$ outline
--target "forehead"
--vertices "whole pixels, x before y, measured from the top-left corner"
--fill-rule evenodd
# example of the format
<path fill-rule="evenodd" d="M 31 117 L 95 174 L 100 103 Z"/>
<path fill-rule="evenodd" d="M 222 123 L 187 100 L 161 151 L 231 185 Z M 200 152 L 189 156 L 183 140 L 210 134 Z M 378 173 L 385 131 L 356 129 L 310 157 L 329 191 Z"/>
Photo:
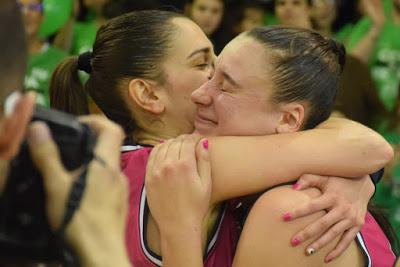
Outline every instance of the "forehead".
<path fill-rule="evenodd" d="M 232 40 L 223 50 L 218 58 L 216 67 L 221 71 L 228 73 L 231 76 L 240 84 L 245 86 L 253 84 L 256 81 L 270 83 L 273 69 L 272 64 L 272 60 L 270 50 L 262 44 L 253 38 L 242 35 Z"/>
<path fill-rule="evenodd" d="M 223 6 L 223 1 L 221 0 L 194 0 L 193 4 L 198 5 L 210 7 L 217 8 L 222 8 Z"/>
<path fill-rule="evenodd" d="M 176 30 L 173 34 L 171 43 L 170 56 L 175 57 L 185 57 L 189 56 L 192 52 L 196 50 L 205 48 L 209 48 L 212 55 L 214 55 L 213 51 L 213 47 L 211 42 L 200 28 L 200 27 L 190 20 L 185 18 L 172 18 L 172 23 L 176 26 Z"/>

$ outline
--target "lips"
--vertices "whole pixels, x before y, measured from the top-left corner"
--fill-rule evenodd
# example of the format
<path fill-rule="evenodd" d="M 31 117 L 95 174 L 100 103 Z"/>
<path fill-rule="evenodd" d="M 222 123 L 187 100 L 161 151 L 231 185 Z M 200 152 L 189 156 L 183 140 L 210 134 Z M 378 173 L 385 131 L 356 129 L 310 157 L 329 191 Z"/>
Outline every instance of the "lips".
<path fill-rule="evenodd" d="M 195 121 L 203 124 L 208 124 L 215 125 L 218 123 L 215 120 L 211 119 L 208 117 L 203 115 L 197 114 L 196 113 L 195 120 Z"/>

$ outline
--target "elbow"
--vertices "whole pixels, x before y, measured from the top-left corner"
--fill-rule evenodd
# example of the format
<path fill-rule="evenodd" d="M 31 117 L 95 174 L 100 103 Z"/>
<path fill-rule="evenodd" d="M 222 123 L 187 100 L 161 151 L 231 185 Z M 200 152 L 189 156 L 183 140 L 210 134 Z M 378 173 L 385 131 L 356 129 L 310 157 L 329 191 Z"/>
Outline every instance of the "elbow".
<path fill-rule="evenodd" d="M 374 167 L 374 171 L 378 170 L 384 167 L 393 159 L 394 155 L 394 151 L 391 145 L 380 135 L 376 133 L 372 133 L 376 136 L 371 137 L 375 140 L 371 143 L 370 151 L 372 151 L 367 155 L 371 155 L 371 159 L 374 159 L 374 164 L 370 165 Z"/>
<path fill-rule="evenodd" d="M 394 152 L 393 148 L 390 144 L 385 141 L 385 144 L 382 145 L 382 162 L 383 166 L 384 166 L 390 162 L 394 157 Z"/>

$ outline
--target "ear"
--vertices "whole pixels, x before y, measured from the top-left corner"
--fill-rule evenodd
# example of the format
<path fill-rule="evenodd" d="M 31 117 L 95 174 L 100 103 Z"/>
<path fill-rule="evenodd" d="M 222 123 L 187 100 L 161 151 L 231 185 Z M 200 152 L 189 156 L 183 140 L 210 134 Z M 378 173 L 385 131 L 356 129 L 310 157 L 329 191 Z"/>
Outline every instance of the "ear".
<path fill-rule="evenodd" d="M 305 114 L 304 113 L 304 107 L 302 104 L 298 103 L 289 103 L 287 104 L 283 104 L 281 108 L 282 116 L 276 130 L 277 133 L 284 133 L 295 132 L 300 130 L 303 123 Z"/>
<path fill-rule="evenodd" d="M 130 99 L 134 101 L 140 107 L 145 110 L 155 114 L 159 114 L 163 113 L 165 109 L 165 105 L 161 100 L 159 95 L 157 95 L 156 90 L 156 86 L 148 81 L 141 79 L 134 79 L 129 82 L 129 95 Z"/>

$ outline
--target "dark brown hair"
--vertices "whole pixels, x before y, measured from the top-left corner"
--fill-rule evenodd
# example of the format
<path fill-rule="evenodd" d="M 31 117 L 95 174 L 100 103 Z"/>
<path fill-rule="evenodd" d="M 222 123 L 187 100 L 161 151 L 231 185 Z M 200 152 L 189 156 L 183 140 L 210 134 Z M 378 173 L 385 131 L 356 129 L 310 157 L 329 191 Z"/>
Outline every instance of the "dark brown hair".
<path fill-rule="evenodd" d="M 136 11 L 114 18 L 100 28 L 97 34 L 91 57 L 87 59 L 91 68 L 89 78 L 83 88 L 78 75 L 78 57 L 71 57 L 62 62 L 55 71 L 50 86 L 50 102 L 52 107 L 71 113 L 79 115 L 88 113 L 87 92 L 106 116 L 122 126 L 127 134 L 131 134 L 137 127 L 131 112 L 122 96 L 120 84 L 133 78 L 144 78 L 163 82 L 164 71 L 160 66 L 168 51 L 172 33 L 176 30 L 170 19 L 183 16 L 172 12 L 151 10 L 153 11 Z"/>
<path fill-rule="evenodd" d="M 308 129 L 313 128 L 325 120 L 329 117 L 334 103 L 338 87 L 339 79 L 345 63 L 345 50 L 343 45 L 329 38 L 323 37 L 318 33 L 311 30 L 281 26 L 275 26 L 273 27 L 257 27 L 246 33 L 246 35 L 255 39 L 266 46 L 273 55 L 274 72 L 272 78 L 276 88 L 272 97 L 274 102 L 279 103 L 288 103 L 296 101 L 306 101 L 309 107 L 306 119 L 302 129 Z"/>

